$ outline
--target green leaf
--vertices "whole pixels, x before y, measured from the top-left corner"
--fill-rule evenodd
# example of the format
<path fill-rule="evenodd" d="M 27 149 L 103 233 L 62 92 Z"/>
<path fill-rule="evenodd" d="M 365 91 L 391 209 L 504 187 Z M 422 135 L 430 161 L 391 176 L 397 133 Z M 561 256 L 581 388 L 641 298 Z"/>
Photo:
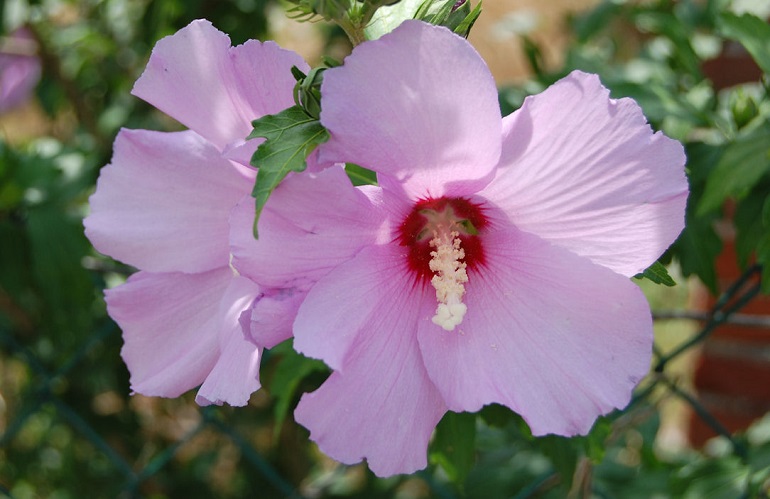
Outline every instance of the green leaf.
<path fill-rule="evenodd" d="M 750 471 L 747 465 L 741 462 L 737 456 L 727 456 L 725 457 L 715 458 L 692 462 L 681 469 L 672 482 L 672 489 L 678 497 L 682 497 L 686 499 L 697 499 L 706 497 L 716 499 L 731 499 L 744 496 L 748 484 Z"/>
<path fill-rule="evenodd" d="M 432 463 L 441 466 L 451 481 L 457 484 L 462 484 L 465 480 L 475 461 L 476 413 L 461 413 L 447 412 L 439 423 L 431 446 L 430 459 Z"/>
<path fill-rule="evenodd" d="M 766 126 L 755 129 L 750 133 L 739 138 L 725 147 L 723 155 L 707 179 L 704 193 L 698 205 L 696 215 L 701 216 L 709 212 L 718 210 L 726 199 L 730 197 L 742 198 L 770 171 L 770 126 Z"/>
<path fill-rule="evenodd" d="M 544 62 L 544 57 L 539 45 L 529 37 L 523 34 L 521 38 L 523 45 L 523 49 L 531 71 L 539 78 L 543 78 L 545 75 L 543 70 Z"/>
<path fill-rule="evenodd" d="M 400 25 L 404 20 L 413 18 L 425 0 L 400 0 L 398 3 L 377 9 L 368 25 L 365 27 L 364 32 L 368 40 L 378 39 L 385 34 L 390 32 Z"/>
<path fill-rule="evenodd" d="M 321 97 L 320 90 L 323 79 L 323 73 L 327 68 L 322 66 L 313 69 L 306 75 L 294 65 L 291 70 L 297 82 L 294 88 L 294 99 L 296 104 L 301 107 L 306 114 L 313 119 L 318 120 L 320 116 L 321 106 Z"/>
<path fill-rule="evenodd" d="M 490 404 L 483 407 L 478 414 L 486 424 L 500 428 L 504 427 L 516 418 L 521 418 L 508 408 L 499 404 Z M 529 433 L 529 427 L 522 420 L 521 427 L 526 429 Z"/>
<path fill-rule="evenodd" d="M 290 18 L 303 22 L 315 20 L 317 15 L 328 21 L 341 18 L 350 7 L 350 0 L 288 0 L 293 6 L 288 9 L 287 13 Z"/>
<path fill-rule="evenodd" d="M 536 438 L 535 445 L 545 456 L 549 458 L 555 470 L 560 477 L 560 484 L 564 490 L 570 490 L 574 477 L 579 457 L 582 455 L 583 438 L 579 437 L 571 438 L 553 435 Z"/>
<path fill-rule="evenodd" d="M 346 163 L 345 170 L 352 183 L 357 186 L 364 185 L 378 185 L 376 173 L 353 163 Z"/>
<path fill-rule="evenodd" d="M 415 14 L 414 18 L 433 24 L 440 25 L 444 23 L 448 18 L 452 10 L 456 0 L 426 0 L 420 7 Z"/>
<path fill-rule="evenodd" d="M 637 278 L 646 278 L 655 283 L 671 287 L 676 285 L 676 282 L 669 275 L 665 266 L 657 261 L 638 275 L 634 276 Z"/>
<path fill-rule="evenodd" d="M 757 261 L 763 265 L 762 269 L 761 288 L 761 292 L 765 294 L 770 294 L 770 234 L 765 233 L 759 242 L 756 249 L 757 255 Z"/>
<path fill-rule="evenodd" d="M 714 230 L 712 217 L 707 218 L 703 217 L 696 218 L 688 214 L 686 218 L 685 229 L 672 247 L 672 249 L 677 255 L 681 266 L 682 274 L 686 277 L 694 274 L 698 276 L 705 285 L 716 295 L 718 291 L 718 285 L 715 266 L 715 261 L 722 249 L 722 241 Z"/>
<path fill-rule="evenodd" d="M 745 199 L 740 202 L 736 208 L 733 221 L 736 231 L 735 244 L 739 267 L 746 269 L 755 257 L 757 247 L 767 232 L 766 227 L 770 227 L 763 218 L 763 206 L 766 206 L 766 199 L 770 189 L 770 182 L 766 181 L 758 184 Z"/>
<path fill-rule="evenodd" d="M 254 129 L 247 139 L 262 137 L 267 139 L 254 153 L 251 163 L 258 171 L 252 195 L 256 200 L 254 227 L 254 234 L 257 238 L 257 226 L 259 217 L 271 193 L 290 172 L 302 172 L 306 167 L 306 158 L 318 145 L 328 140 L 328 133 L 318 120 L 309 116 L 298 106 L 294 106 L 277 114 L 265 116 L 253 122 Z"/>
<path fill-rule="evenodd" d="M 392 31 L 404 21 L 410 19 L 420 19 L 428 23 L 445 26 L 461 36 L 466 36 L 481 12 L 481 2 L 471 11 L 469 2 L 454 10 L 457 0 L 401 0 L 396 3 L 379 8 L 373 15 L 369 24 L 365 27 L 364 32 L 368 40 L 374 40 Z"/>
<path fill-rule="evenodd" d="M 588 458 L 593 462 L 597 464 L 602 462 L 605 457 L 608 448 L 607 441 L 613 431 L 613 421 L 608 417 L 600 417 L 586 436 L 583 443 L 583 448 Z"/>
<path fill-rule="evenodd" d="M 764 205 L 762 211 L 762 227 L 761 236 L 757 242 L 755 250 L 757 262 L 763 265 L 761 283 L 762 286 L 761 291 L 766 294 L 770 294 L 770 230 L 767 229 L 770 228 L 770 196 L 766 196 L 764 200 Z"/>
<path fill-rule="evenodd" d="M 470 8 L 470 0 L 458 5 L 457 0 L 425 0 L 414 15 L 414 18 L 436 25 L 444 26 L 461 36 L 467 38 L 470 30 L 481 13 L 481 1 L 472 11 Z"/>
<path fill-rule="evenodd" d="M 73 339 L 87 332 L 93 319 L 89 309 L 94 297 L 94 289 L 90 274 L 81 264 L 83 257 L 88 254 L 90 246 L 83 233 L 80 221 L 65 214 L 59 205 L 43 205 L 29 210 L 27 214 L 27 229 L 34 275 L 41 294 L 45 300 L 48 313 L 53 322 L 48 325 L 68 339 Z"/>
<path fill-rule="evenodd" d="M 0 264 L 0 297 L 12 300 L 4 308 L 0 309 L 0 317 L 18 306 L 25 314 L 17 314 L 12 318 L 26 323 L 24 315 L 39 316 L 24 297 L 31 294 L 34 273 L 37 269 L 32 267 L 29 243 L 24 227 L 0 216 Z"/>
<path fill-rule="evenodd" d="M 672 50 L 669 57 L 678 73 L 684 72 L 697 77 L 701 77 L 700 64 L 701 62 L 691 45 L 690 34 L 691 27 L 683 23 L 681 17 L 671 12 L 652 11 L 642 9 L 634 17 L 635 24 L 643 32 L 648 32 L 662 35 L 672 42 Z"/>
<path fill-rule="evenodd" d="M 595 7 L 583 13 L 576 13 L 571 21 L 571 27 L 577 38 L 580 43 L 584 43 L 590 39 L 598 36 L 610 26 L 614 18 L 619 15 L 624 6 L 618 2 L 604 0 Z"/>
<path fill-rule="evenodd" d="M 695 215 L 695 209 L 703 195 L 705 185 L 723 155 L 723 147 L 697 142 L 685 144 L 685 150 L 688 161 L 687 167 L 690 186 L 690 195 L 687 201 L 685 228 L 682 233 L 669 250 L 678 260 L 684 276 L 697 275 L 701 280 L 714 294 L 718 293 L 715 261 L 722 248 L 722 241 L 716 233 L 714 227 L 718 214 L 713 212 L 700 216 Z"/>
<path fill-rule="evenodd" d="M 328 370 L 323 362 L 305 357 L 295 351 L 291 346 L 291 342 L 285 342 L 271 350 L 271 354 L 277 353 L 281 356 L 269 384 L 270 393 L 276 400 L 274 412 L 276 422 L 274 432 L 276 438 L 280 433 L 281 428 L 300 384 L 305 377 L 314 372 L 323 372 Z"/>
<path fill-rule="evenodd" d="M 477 20 L 481 13 L 482 9 L 482 4 L 481 0 L 480 0 L 474 9 L 468 13 L 456 27 L 452 28 L 455 33 L 466 38 L 467 38 L 471 29 Z"/>
<path fill-rule="evenodd" d="M 764 73 L 770 74 L 770 24 L 755 16 L 750 14 L 745 14 L 738 16 L 731 13 L 723 13 L 718 20 L 718 27 L 719 31 L 723 36 L 740 42 L 752 56 Z"/>

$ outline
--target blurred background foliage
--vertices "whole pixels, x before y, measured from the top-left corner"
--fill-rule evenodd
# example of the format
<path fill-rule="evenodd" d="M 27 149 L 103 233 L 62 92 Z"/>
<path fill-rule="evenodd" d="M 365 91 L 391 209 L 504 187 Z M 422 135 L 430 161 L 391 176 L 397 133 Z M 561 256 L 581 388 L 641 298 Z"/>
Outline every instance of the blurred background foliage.
<path fill-rule="evenodd" d="M 748 429 L 733 431 L 714 416 L 671 363 L 697 350 L 702 341 L 770 288 L 770 133 L 768 87 L 770 68 L 770 7 L 763 1 L 702 0 L 602 1 L 566 20 L 570 42 L 561 64 L 548 63 L 541 41 L 522 30 L 516 40 L 532 71 L 529 79 L 501 88 L 500 101 L 505 114 L 515 110 L 524 99 L 575 68 L 598 73 L 615 96 L 636 98 L 654 127 L 685 143 L 691 187 L 686 230 L 663 259 L 681 283 L 673 289 L 642 282 L 655 309 L 685 308 L 700 280 L 714 297 L 708 313 L 679 315 L 703 320 L 659 334 L 654 367 L 629 408 L 600 419 L 588 436 L 570 439 L 558 437 L 533 438 L 522 420 L 503 407 L 489 406 L 478 415 L 448 413 L 431 443 L 429 469 L 412 476 L 377 479 L 363 466 L 343 467 L 322 456 L 290 415 L 300 393 L 316 388 L 325 377 L 324 368 L 281 345 L 266 354 L 262 369 L 263 389 L 253 396 L 247 408 L 198 408 L 191 393 L 173 401 L 128 394 L 128 374 L 120 358 L 120 332 L 106 315 L 101 291 L 122 281 L 132 270 L 95 253 L 83 235 L 82 220 L 100 168 L 110 160 L 112 141 L 120 127 L 172 130 L 180 126 L 129 94 L 156 41 L 198 18 L 208 18 L 236 42 L 274 37 L 284 7 L 268 0 L 5 0 L 1 3 L 0 114 L 0 493 L 14 498 L 137 497 L 640 497 L 767 497 L 770 490 L 770 417 L 759 418 Z M 672 397 L 719 435 L 701 448 L 665 444 L 665 404 Z M 726 224 L 735 235 L 735 259 L 743 275 L 737 286 L 723 287 L 716 263 L 724 245 Z M 318 23 L 320 50 L 341 57 L 347 49 L 340 30 Z"/>

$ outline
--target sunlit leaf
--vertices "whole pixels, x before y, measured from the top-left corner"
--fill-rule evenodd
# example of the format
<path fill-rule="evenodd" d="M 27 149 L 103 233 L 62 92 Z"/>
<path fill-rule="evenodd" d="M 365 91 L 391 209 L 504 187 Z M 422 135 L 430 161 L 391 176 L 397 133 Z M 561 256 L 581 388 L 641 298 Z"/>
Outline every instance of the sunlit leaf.
<path fill-rule="evenodd" d="M 665 266 L 659 262 L 656 262 L 639 274 L 634 277 L 639 278 L 646 278 L 655 283 L 671 287 L 677 284 L 669 274 Z"/>
<path fill-rule="evenodd" d="M 732 197 L 740 198 L 746 195 L 764 175 L 770 173 L 770 126 L 766 125 L 757 129 L 727 145 L 721 158 L 707 179 L 704 193 L 697 208 L 697 215 L 701 216 L 708 212 L 718 210 L 726 199 Z"/>
<path fill-rule="evenodd" d="M 741 43 L 752 56 L 756 62 L 764 72 L 770 74 L 770 24 L 757 17 L 750 14 L 745 14 L 738 16 L 731 13 L 723 13 L 719 19 L 718 26 L 719 30 L 725 37 L 736 40 Z"/>

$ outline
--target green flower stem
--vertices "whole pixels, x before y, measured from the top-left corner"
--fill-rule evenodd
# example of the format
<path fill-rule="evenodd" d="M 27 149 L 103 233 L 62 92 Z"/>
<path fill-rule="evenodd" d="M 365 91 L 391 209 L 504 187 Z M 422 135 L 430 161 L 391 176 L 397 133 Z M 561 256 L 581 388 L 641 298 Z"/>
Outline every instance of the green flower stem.
<path fill-rule="evenodd" d="M 353 23 L 351 20 L 346 18 L 346 19 L 336 21 L 346 34 L 354 47 L 367 40 L 364 31 L 365 24 L 363 25 L 357 23 Z"/>
<path fill-rule="evenodd" d="M 342 18 L 333 20 L 343 29 L 354 47 L 367 40 L 367 38 L 364 30 L 371 21 L 377 9 L 388 4 L 388 0 L 383 0 L 376 2 L 368 2 L 352 1 L 351 5 Z"/>

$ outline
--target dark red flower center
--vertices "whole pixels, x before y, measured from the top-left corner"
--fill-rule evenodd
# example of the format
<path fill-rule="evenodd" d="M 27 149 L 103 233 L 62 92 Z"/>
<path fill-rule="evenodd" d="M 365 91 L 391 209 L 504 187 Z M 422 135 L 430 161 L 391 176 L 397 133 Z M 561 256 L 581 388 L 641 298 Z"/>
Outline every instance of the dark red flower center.
<path fill-rule="evenodd" d="M 435 290 L 437 302 L 436 313 L 432 319 L 433 323 L 448 331 L 452 331 L 461 323 L 467 311 L 467 307 L 463 302 L 469 269 L 473 270 L 484 263 L 484 254 L 481 236 L 489 223 L 481 207 L 465 198 L 443 198 L 419 200 L 404 220 L 399 231 L 398 238 L 401 245 L 408 248 L 407 259 L 408 265 L 419 280 L 428 280 Z"/>
<path fill-rule="evenodd" d="M 486 262 L 480 236 L 488 225 L 488 221 L 481 206 L 465 198 L 443 198 L 421 200 L 416 203 L 399 228 L 398 243 L 408 248 L 408 265 L 420 278 L 430 281 L 435 273 L 430 269 L 431 254 L 436 249 L 430 244 L 437 236 L 457 232 L 464 255 L 462 259 L 468 269 L 475 269 Z"/>

